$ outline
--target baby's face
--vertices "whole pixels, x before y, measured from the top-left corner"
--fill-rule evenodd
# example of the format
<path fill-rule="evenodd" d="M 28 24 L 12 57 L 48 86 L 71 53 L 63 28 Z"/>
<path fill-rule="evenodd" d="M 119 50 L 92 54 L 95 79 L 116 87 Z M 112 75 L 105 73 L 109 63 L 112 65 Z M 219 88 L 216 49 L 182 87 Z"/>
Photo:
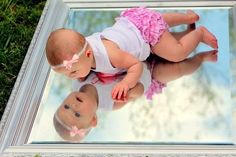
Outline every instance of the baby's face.
<path fill-rule="evenodd" d="M 63 74 L 72 79 L 84 78 L 85 77 L 90 73 L 91 67 L 88 62 L 88 60 L 84 59 L 83 60 L 84 56 L 81 56 L 74 64 L 73 62 L 71 69 L 67 69 L 64 67 L 62 67 L 54 69 L 54 71 L 59 73 Z"/>
<path fill-rule="evenodd" d="M 97 107 L 97 102 L 90 98 L 89 95 L 86 94 L 82 92 L 73 92 L 67 97 L 59 108 L 57 112 L 58 115 L 63 122 L 69 126 L 76 126 L 79 128 L 87 128 L 93 126 L 95 126 L 97 121 L 96 113 Z"/>

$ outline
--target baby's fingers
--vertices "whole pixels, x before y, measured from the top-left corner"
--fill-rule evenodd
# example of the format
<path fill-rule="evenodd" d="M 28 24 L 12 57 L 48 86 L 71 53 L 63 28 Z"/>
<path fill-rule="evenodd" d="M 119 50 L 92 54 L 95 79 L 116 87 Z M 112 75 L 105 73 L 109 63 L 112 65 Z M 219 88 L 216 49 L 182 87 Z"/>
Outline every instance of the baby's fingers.
<path fill-rule="evenodd" d="M 124 92 L 123 97 L 125 98 L 126 97 L 128 92 L 128 88 L 125 88 L 123 94 Z"/>
<path fill-rule="evenodd" d="M 113 88 L 112 94 L 112 98 L 115 99 L 116 98 L 119 91 L 117 87 Z"/>
<path fill-rule="evenodd" d="M 122 93 L 123 95 L 124 90 L 125 89 L 121 88 L 120 87 L 117 99 L 119 99 L 117 100 L 121 99 Z"/>

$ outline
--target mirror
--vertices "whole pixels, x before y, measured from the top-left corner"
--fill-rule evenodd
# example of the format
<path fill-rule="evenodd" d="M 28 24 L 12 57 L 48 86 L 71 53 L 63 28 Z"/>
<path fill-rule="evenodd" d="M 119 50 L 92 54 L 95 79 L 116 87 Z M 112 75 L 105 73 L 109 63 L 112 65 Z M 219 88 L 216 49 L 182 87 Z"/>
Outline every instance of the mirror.
<path fill-rule="evenodd" d="M 234 108 L 236 103 L 235 94 L 236 90 L 234 77 L 235 75 L 236 39 L 232 8 L 228 7 L 195 7 L 189 8 L 179 7 L 177 8 L 151 8 L 164 12 L 172 11 L 175 12 L 183 12 L 188 9 L 192 9 L 200 16 L 200 20 L 196 23 L 197 27 L 202 25 L 208 28 L 217 37 L 219 45 L 218 60 L 216 63 L 210 62 L 204 62 L 197 70 L 190 74 L 169 82 L 166 84 L 161 93 L 153 95 L 152 100 L 147 100 L 144 95 L 126 104 L 122 108 L 111 111 L 97 110 L 98 124 L 79 142 L 84 143 L 140 143 L 163 144 L 235 144 L 235 127 L 233 124 L 235 120 Z M 55 112 L 69 93 L 73 92 L 73 85 L 72 81 L 65 77 L 51 70 L 49 76 L 34 123 L 27 143 L 37 144 L 40 143 L 66 143 L 56 132 L 53 123 L 53 117 Z M 64 27 L 73 29 L 80 32 L 86 36 L 90 35 L 95 32 L 101 31 L 105 28 L 111 26 L 114 22 L 114 18 L 117 17 L 122 9 L 116 8 L 110 9 L 71 9 Z M 148 67 L 149 63 L 145 63 L 144 72 L 141 78 L 145 89 L 149 88 L 151 77 L 151 73 Z M 212 49 L 201 43 L 189 57 L 193 57 L 199 53 L 205 52 Z M 186 30 L 187 26 L 183 25 L 170 29 L 174 32 Z M 108 93 L 110 87 L 96 86 Z"/>

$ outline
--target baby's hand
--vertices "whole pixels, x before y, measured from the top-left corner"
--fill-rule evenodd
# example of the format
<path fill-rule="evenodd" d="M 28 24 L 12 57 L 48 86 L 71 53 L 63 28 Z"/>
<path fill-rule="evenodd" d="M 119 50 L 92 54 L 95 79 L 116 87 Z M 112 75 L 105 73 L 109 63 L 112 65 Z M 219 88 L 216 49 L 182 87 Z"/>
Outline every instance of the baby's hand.
<path fill-rule="evenodd" d="M 113 99 L 116 100 L 121 100 L 121 98 L 124 99 L 126 98 L 128 90 L 129 90 L 129 86 L 126 82 L 120 81 L 122 82 L 117 83 L 114 87 L 111 94 Z"/>

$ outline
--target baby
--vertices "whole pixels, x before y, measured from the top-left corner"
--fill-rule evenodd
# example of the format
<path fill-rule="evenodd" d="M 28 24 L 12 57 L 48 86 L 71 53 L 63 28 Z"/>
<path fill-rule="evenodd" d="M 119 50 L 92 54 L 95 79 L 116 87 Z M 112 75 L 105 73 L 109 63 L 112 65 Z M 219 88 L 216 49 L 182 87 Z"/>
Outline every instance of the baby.
<path fill-rule="evenodd" d="M 127 75 L 118 83 L 114 87 L 111 93 L 113 99 L 119 99 L 127 94 L 128 90 L 132 88 L 137 84 L 142 72 L 142 65 L 140 61 L 144 61 L 150 54 L 150 52 L 170 61 L 177 62 L 184 60 L 197 46 L 201 41 L 215 49 L 218 48 L 217 40 L 215 36 L 202 26 L 183 34 L 170 33 L 168 30 L 168 26 L 170 27 L 182 24 L 192 24 L 198 20 L 199 20 L 199 16 L 191 10 L 186 13 L 165 13 L 161 15 L 160 13 L 143 7 L 126 9 L 116 20 L 116 22 L 113 26 L 85 38 L 84 36 L 77 32 L 67 29 L 59 29 L 51 33 L 48 39 L 46 47 L 46 54 L 49 63 L 55 71 L 64 74 L 73 79 L 86 77 L 90 72 L 90 70 L 107 74 L 115 74 L 127 71 Z"/>

